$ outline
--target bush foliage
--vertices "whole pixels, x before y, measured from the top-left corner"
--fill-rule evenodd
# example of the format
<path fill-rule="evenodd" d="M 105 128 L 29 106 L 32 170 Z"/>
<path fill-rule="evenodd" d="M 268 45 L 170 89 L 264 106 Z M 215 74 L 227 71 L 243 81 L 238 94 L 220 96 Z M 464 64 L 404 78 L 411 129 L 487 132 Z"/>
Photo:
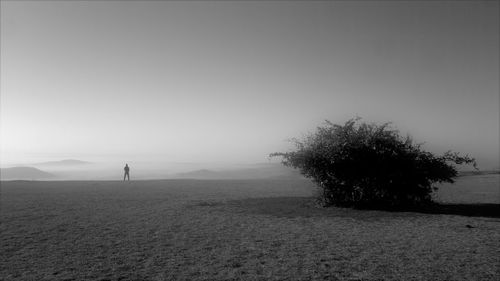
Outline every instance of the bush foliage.
<path fill-rule="evenodd" d="M 409 136 L 405 137 L 400 136 L 399 131 L 390 128 L 390 122 L 381 125 L 364 123 L 358 118 L 349 120 L 343 125 L 339 125 L 326 121 L 326 125 L 318 127 L 316 132 L 301 140 L 297 139 L 292 140 L 296 147 L 295 151 L 283 153 L 282 152 L 272 153 L 270 157 L 281 157 L 284 165 L 299 169 L 303 175 L 313 180 L 320 188 L 321 193 L 320 198 L 324 205 L 328 205 L 356 207 L 402 207 L 415 206 L 432 202 L 432 193 L 435 189 L 434 183 L 448 182 L 453 183 L 453 178 L 457 176 L 457 170 L 453 164 L 471 164 L 476 167 L 475 159 L 466 156 L 461 156 L 457 153 L 449 151 L 440 156 L 435 155 L 421 149 L 421 144 L 415 144 Z"/>

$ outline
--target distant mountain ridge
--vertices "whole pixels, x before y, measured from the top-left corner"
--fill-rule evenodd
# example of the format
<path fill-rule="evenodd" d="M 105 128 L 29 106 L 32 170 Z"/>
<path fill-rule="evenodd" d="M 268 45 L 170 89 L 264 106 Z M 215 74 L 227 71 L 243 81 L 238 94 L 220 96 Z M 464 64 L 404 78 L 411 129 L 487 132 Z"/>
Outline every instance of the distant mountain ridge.
<path fill-rule="evenodd" d="M 485 170 L 483 171 L 479 170 L 477 171 L 459 171 L 458 173 L 458 177 L 465 176 L 482 175 L 499 174 L 500 174 L 500 170 Z"/>
<path fill-rule="evenodd" d="M 264 165 L 258 164 L 250 168 L 231 169 L 225 170 L 216 170 L 202 169 L 183 173 L 179 173 L 174 176 L 175 178 L 194 179 L 276 179 L 299 178 L 303 178 L 299 171 L 283 166 L 280 164 L 266 164 Z"/>
<path fill-rule="evenodd" d="M 48 179 L 52 179 L 56 176 L 52 174 L 33 167 L 12 167 L 10 168 L 0 168 L 0 180 L 33 180 Z"/>

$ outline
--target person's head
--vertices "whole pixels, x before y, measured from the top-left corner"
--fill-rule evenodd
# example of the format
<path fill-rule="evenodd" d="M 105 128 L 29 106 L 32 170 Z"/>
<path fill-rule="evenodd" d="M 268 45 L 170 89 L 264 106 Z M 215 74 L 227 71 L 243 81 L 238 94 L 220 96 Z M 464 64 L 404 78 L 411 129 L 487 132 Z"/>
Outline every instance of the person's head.
<path fill-rule="evenodd" d="M 128 166 L 128 164 L 125 165 Z"/>

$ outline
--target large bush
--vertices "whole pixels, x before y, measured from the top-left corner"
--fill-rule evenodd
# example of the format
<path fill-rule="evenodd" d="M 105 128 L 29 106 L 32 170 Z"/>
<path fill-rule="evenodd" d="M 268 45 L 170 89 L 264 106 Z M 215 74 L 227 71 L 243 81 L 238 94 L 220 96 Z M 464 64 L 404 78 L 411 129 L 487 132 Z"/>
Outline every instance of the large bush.
<path fill-rule="evenodd" d="M 390 128 L 389 123 L 380 125 L 363 123 L 357 119 L 348 120 L 344 125 L 337 125 L 327 121 L 325 125 L 317 128 L 316 132 L 300 140 L 295 138 L 296 151 L 281 153 L 271 153 L 272 157 L 280 156 L 284 165 L 296 168 L 305 176 L 312 179 L 320 188 L 321 193 L 320 198 L 324 205 L 364 207 L 406 207 L 424 204 L 432 201 L 431 193 L 435 190 L 434 183 L 445 182 L 453 183 L 453 178 L 457 176 L 457 170 L 453 164 L 476 164 L 473 158 L 449 151 L 440 156 L 422 150 L 420 144 L 415 144 L 410 137 L 401 137 L 398 131 Z"/>

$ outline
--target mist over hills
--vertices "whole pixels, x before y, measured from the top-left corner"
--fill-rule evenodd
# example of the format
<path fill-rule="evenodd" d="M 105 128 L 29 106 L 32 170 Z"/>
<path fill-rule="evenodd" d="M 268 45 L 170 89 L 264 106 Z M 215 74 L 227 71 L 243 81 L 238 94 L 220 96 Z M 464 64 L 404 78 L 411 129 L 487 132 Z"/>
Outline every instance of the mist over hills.
<path fill-rule="evenodd" d="M 136 162 L 132 161 L 128 163 L 131 167 L 131 171 L 130 175 L 132 180 L 182 179 L 215 180 L 272 179 L 299 179 L 303 178 L 299 171 L 276 162 L 269 162 L 250 164 L 196 163 L 158 162 Z M 0 179 L 3 180 L 123 180 L 123 168 L 124 164 L 120 162 L 90 162 L 74 159 L 66 159 L 58 161 L 52 161 L 35 163 L 27 165 L 21 165 L 1 168 Z M 494 171 L 483 170 L 479 171 L 460 171 L 459 176 L 476 175 L 494 173 L 498 173 L 498 170 Z"/>
<path fill-rule="evenodd" d="M 0 180 L 41 180 L 56 179 L 56 175 L 41 170 L 33 167 L 13 167 L 9 168 L 0 168 Z"/>
<path fill-rule="evenodd" d="M 185 163 L 153 162 L 129 162 L 131 169 L 131 180 L 168 179 L 257 179 L 289 179 L 303 178 L 298 171 L 284 166 L 279 163 L 235 164 L 211 163 Z M 90 162 L 73 159 L 64 159 L 66 160 L 33 163 L 28 165 L 20 165 L 6 168 L 2 168 L 2 180 L 123 180 L 123 167 L 122 163 L 109 162 Z"/>

